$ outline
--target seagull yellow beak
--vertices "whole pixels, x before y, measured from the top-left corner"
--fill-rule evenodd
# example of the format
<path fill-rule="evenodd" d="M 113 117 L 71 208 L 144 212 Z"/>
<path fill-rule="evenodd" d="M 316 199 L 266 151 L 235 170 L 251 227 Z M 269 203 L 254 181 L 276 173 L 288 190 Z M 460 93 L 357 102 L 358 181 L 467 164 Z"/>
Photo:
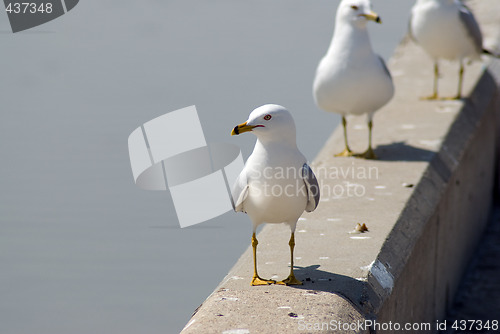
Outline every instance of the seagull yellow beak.
<path fill-rule="evenodd" d="M 258 126 L 253 126 L 247 125 L 247 122 L 245 122 L 234 127 L 231 132 L 231 135 L 238 135 L 241 133 L 252 131 L 253 127 L 254 128 Z"/>
<path fill-rule="evenodd" d="M 367 14 L 360 14 L 360 16 L 362 16 L 369 20 L 371 20 L 377 23 L 382 23 L 381 19 L 380 18 L 376 13 L 372 11 L 373 12 L 371 12 Z"/>

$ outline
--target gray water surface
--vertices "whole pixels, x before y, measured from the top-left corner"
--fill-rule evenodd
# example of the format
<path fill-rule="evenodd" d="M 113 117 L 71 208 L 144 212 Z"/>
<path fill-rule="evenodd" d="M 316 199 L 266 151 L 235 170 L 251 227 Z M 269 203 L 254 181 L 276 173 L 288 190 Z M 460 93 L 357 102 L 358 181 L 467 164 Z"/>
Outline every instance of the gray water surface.
<path fill-rule="evenodd" d="M 180 229 L 169 192 L 145 192 L 135 186 L 130 168 L 127 145 L 128 135 L 141 124 L 167 112 L 196 104 L 208 142 L 230 142 L 241 146 L 246 158 L 251 152 L 255 139 L 252 135 L 229 137 L 230 129 L 245 120 L 252 109 L 266 103 L 281 103 L 292 112 L 297 124 L 299 146 L 309 160 L 313 159 L 339 121 L 338 116 L 319 111 L 312 100 L 312 82 L 316 66 L 331 40 L 337 1 L 260 0 L 250 1 L 220 0 L 176 0 L 168 1 L 82 0 L 71 12 L 49 23 L 21 33 L 11 34 L 6 13 L 0 13 L 1 76 L 0 171 L 0 334 L 50 334 L 175 333 L 181 330 L 194 310 L 210 293 L 250 243 L 251 224 L 244 214 L 229 213 L 192 228 Z M 374 47 L 386 60 L 405 32 L 412 0 L 374 0 L 374 8 L 382 17 L 383 25 L 369 24 Z"/>

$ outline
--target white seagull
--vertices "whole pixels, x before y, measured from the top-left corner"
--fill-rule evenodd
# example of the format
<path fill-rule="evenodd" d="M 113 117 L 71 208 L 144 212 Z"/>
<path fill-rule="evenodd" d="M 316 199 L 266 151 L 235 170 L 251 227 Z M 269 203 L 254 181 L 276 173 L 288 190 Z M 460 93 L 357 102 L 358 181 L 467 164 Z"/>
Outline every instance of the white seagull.
<path fill-rule="evenodd" d="M 301 281 L 295 278 L 293 270 L 293 253 L 295 242 L 294 237 L 297 221 L 304 211 L 311 212 L 318 206 L 320 196 L 318 183 L 314 174 L 306 162 L 306 158 L 298 149 L 296 143 L 296 130 L 294 121 L 288 110 L 281 106 L 271 104 L 260 107 L 252 111 L 247 121 L 238 125 L 232 130 L 231 135 L 237 135 L 241 133 L 250 131 L 258 137 L 253 152 L 248 159 L 232 190 L 232 194 L 235 211 L 247 212 L 253 224 L 253 232 L 251 241 L 253 249 L 254 271 L 251 285 L 262 285 L 273 284 L 277 281 L 260 278 L 257 272 L 257 265 L 256 252 L 258 241 L 256 237 L 256 228 L 263 223 L 284 223 L 290 225 L 291 235 L 289 243 L 291 255 L 290 273 L 288 278 L 276 283 L 285 285 L 301 285 Z"/>
<path fill-rule="evenodd" d="M 409 25 L 409 31 L 411 38 L 422 47 L 432 58 L 434 62 L 434 83 L 433 94 L 423 99 L 438 99 L 438 94 L 437 83 L 439 74 L 438 59 L 459 60 L 459 78 L 457 95 L 450 99 L 460 99 L 462 96 L 462 85 L 464 69 L 464 59 L 473 60 L 479 60 L 482 53 L 493 55 L 491 52 L 483 48 L 482 35 L 478 24 L 471 11 L 460 0 L 417 0 L 412 9 Z"/>
<path fill-rule="evenodd" d="M 394 88 L 391 76 L 382 58 L 374 53 L 366 27 L 368 21 L 381 22 L 380 17 L 371 10 L 371 4 L 369 0 L 342 0 L 338 7 L 333 38 L 326 54 L 320 62 L 317 69 L 313 87 L 313 93 L 317 106 L 326 111 L 342 114 L 342 121 L 344 132 L 345 150 L 335 156 L 352 156 L 353 153 L 349 147 L 347 139 L 346 115 L 355 115 L 368 114 L 369 143 L 367 151 L 357 156 L 371 159 L 376 158 L 372 148 L 372 121 L 374 113 L 388 102 L 394 94 Z"/>

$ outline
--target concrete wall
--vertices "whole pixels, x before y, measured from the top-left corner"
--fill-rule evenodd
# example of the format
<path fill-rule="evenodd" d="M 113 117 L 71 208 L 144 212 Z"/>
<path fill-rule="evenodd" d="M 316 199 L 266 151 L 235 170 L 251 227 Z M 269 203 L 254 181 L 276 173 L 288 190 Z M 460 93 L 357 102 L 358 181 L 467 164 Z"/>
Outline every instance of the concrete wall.
<path fill-rule="evenodd" d="M 318 329 L 332 333 L 368 333 L 379 328 L 365 326 L 367 320 L 384 324 L 429 323 L 434 327 L 436 320 L 443 319 L 446 308 L 452 300 L 466 264 L 485 226 L 491 205 L 497 160 L 500 110 L 500 61 L 487 59 L 486 65 L 475 63 L 466 67 L 464 89 L 468 97 L 461 101 L 420 101 L 418 97 L 432 93 L 432 61 L 416 46 L 406 39 L 396 51 L 389 65 L 396 85 L 396 94 L 393 100 L 376 114 L 374 121 L 374 140 L 379 161 L 368 161 L 351 158 L 333 158 L 333 154 L 341 150 L 343 144 L 341 128 L 336 130 L 312 164 L 322 186 L 322 200 L 317 210 L 302 217 L 297 226 L 295 256 L 296 276 L 304 282 L 303 286 L 269 286 L 251 287 L 252 263 L 251 247 L 246 251 L 220 284 L 195 313 L 181 333 L 299 333 L 314 332 Z M 259 274 L 264 278 L 283 279 L 289 274 L 288 228 L 281 225 L 266 225 L 258 235 L 259 243 L 258 254 Z M 487 9 L 494 3 L 490 0 L 472 3 L 486 37 L 485 44 L 499 41 L 498 30 L 499 12 Z M 366 149 L 367 128 L 363 118 L 350 120 L 349 133 L 351 146 L 356 152 Z M 456 90 L 458 66 L 452 63 L 441 66 L 440 94 L 452 96 Z M 357 223 L 365 223 L 370 231 L 362 234 L 350 234 Z"/>
<path fill-rule="evenodd" d="M 490 212 L 496 170 L 497 126 L 500 112 L 498 95 L 490 72 L 500 73 L 500 67 L 497 63 L 484 73 L 474 91 L 470 101 L 462 109 L 446 135 L 440 151 L 431 161 L 425 177 L 428 180 L 422 180 L 382 248 L 378 258 L 381 262 L 392 267 L 391 272 L 395 279 L 394 289 L 387 297 L 373 308 L 379 322 L 397 321 L 402 323 L 419 321 L 432 323 L 444 317 L 444 312 L 451 303 L 468 260 L 483 231 Z M 377 281 L 369 274 L 368 282 L 377 290 Z M 429 200 L 430 193 L 430 206 L 421 203 Z"/>

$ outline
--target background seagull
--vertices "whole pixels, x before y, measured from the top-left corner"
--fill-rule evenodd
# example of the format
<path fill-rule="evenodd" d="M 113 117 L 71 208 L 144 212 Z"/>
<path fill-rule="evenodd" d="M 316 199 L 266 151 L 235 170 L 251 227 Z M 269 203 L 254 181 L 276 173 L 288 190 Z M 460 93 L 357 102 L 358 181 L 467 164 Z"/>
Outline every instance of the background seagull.
<path fill-rule="evenodd" d="M 462 96 L 462 87 L 464 68 L 463 63 L 464 59 L 475 60 L 480 59 L 481 54 L 488 54 L 493 55 L 491 52 L 483 48 L 483 41 L 481 32 L 479 26 L 472 13 L 460 0 L 417 0 L 412 9 L 409 27 L 410 36 L 431 56 L 434 62 L 434 83 L 433 94 L 423 99 L 438 99 L 438 93 L 437 84 L 439 73 L 438 60 L 442 58 L 449 60 L 458 60 L 460 65 L 459 70 L 459 78 L 457 95 L 449 99 L 460 99 Z"/>
<path fill-rule="evenodd" d="M 355 115 L 368 114 L 369 143 L 367 151 L 359 156 L 367 158 L 376 158 L 372 148 L 372 121 L 374 112 L 386 104 L 394 94 L 394 88 L 391 76 L 382 58 L 373 52 L 366 26 L 369 20 L 381 23 L 380 17 L 371 10 L 371 4 L 369 0 L 341 0 L 337 13 L 333 38 L 327 53 L 320 62 L 317 69 L 313 87 L 313 93 L 317 106 L 326 111 L 342 114 L 342 121 L 344 132 L 345 150 L 335 156 L 352 156 L 353 154 L 348 145 L 346 123 L 346 115 Z"/>
<path fill-rule="evenodd" d="M 246 212 L 253 223 L 252 243 L 254 264 L 254 272 L 251 285 L 265 285 L 277 282 L 260 278 L 257 272 L 257 265 L 256 252 L 258 241 L 256 237 L 256 228 L 263 223 L 287 223 L 292 231 L 289 243 L 291 256 L 290 276 L 277 284 L 292 285 L 299 285 L 303 283 L 294 277 L 293 267 L 294 233 L 298 219 L 304 211 L 312 212 L 318 206 L 320 196 L 318 183 L 314 174 L 307 164 L 306 159 L 298 149 L 296 143 L 296 133 L 295 124 L 291 115 L 283 106 L 269 104 L 262 106 L 251 112 L 247 121 L 237 126 L 232 130 L 231 135 L 237 135 L 241 133 L 250 131 L 256 135 L 257 139 L 253 152 L 248 159 L 233 188 L 232 193 L 235 211 Z"/>

